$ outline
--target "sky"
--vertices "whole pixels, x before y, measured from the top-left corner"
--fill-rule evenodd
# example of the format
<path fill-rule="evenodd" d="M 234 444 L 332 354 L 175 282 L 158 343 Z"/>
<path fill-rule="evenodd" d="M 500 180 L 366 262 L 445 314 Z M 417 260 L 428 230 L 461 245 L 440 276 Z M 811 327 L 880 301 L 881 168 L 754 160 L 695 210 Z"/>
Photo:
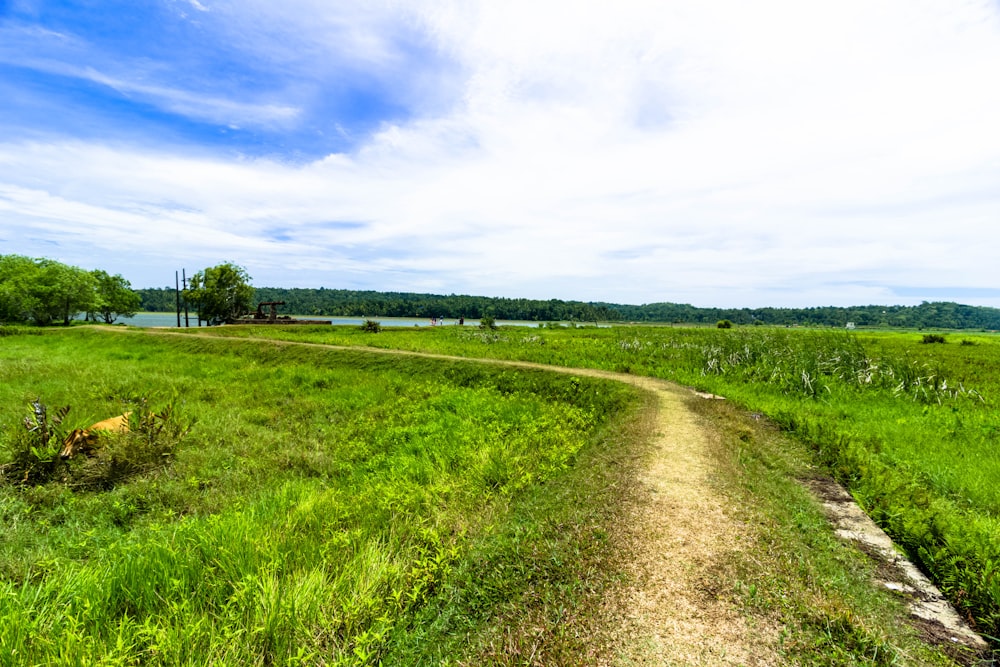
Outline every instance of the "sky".
<path fill-rule="evenodd" d="M 1000 306 L 1000 0 L 620 0 L 583 3 L 558 0 L 364 0 L 79 0 L 0 0 L 0 253 L 44 257 L 125 276 L 135 288 L 173 286 L 176 270 L 196 271 L 227 261 L 245 267 L 255 286 L 398 291 L 628 303 L 677 302 L 706 307 L 785 307 L 946 302 Z"/>

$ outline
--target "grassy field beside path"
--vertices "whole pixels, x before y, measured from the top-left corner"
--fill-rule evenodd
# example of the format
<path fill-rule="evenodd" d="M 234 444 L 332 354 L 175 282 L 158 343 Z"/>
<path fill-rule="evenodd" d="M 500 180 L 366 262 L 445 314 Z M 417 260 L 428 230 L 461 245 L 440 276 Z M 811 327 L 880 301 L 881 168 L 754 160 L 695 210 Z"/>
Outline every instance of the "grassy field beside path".
<path fill-rule="evenodd" d="M 635 451 L 619 441 L 637 403 L 637 392 L 618 383 L 486 366 L 219 340 L 122 336 L 78 329 L 37 335 L 17 334 L 0 337 L 0 464 L 11 461 L 32 402 L 41 397 L 50 412 L 67 405 L 66 430 L 117 414 L 140 399 L 173 407 L 171 419 L 186 425 L 170 456 L 153 470 L 100 490 L 73 488 L 82 457 L 75 458 L 51 482 L 23 485 L 18 474 L 0 486 L 0 664 L 413 664 L 474 662 L 500 641 L 528 646 L 547 631 L 544 655 L 579 654 L 581 638 L 599 634 L 586 610 L 616 576 L 603 526 L 614 519 L 617 476 L 634 464 Z"/>
<path fill-rule="evenodd" d="M 501 328 L 493 331 L 459 327 L 389 329 L 370 334 L 351 327 L 290 328 L 270 331 L 257 327 L 213 329 L 212 335 L 241 336 L 267 335 L 293 340 L 539 362 L 564 366 L 587 367 L 663 378 L 726 396 L 747 410 L 765 416 L 810 445 L 816 462 L 830 468 L 866 509 L 937 583 L 974 627 L 990 639 L 1000 637 L 1000 397 L 1000 339 L 992 335 L 948 334 L 942 343 L 923 343 L 925 334 L 856 333 L 753 327 L 733 328 L 615 327 L 603 328 Z"/>
<path fill-rule="evenodd" d="M 647 330 L 447 329 L 366 333 L 350 328 L 211 328 L 183 336 L 83 326 L 65 330 L 0 329 L 0 580 L 0 664 L 339 665 L 627 665 L 658 630 L 635 623 L 619 594 L 651 583 L 632 568 L 647 536 L 635 519 L 651 506 L 648 475 L 660 433 L 655 395 L 620 382 L 492 364 L 240 339 L 258 336 L 593 367 L 665 377 L 738 397 L 740 403 L 689 399 L 689 410 L 709 435 L 707 492 L 718 497 L 737 534 L 721 535 L 705 562 L 670 562 L 658 577 L 690 581 L 686 601 L 739 617 L 744 655 L 762 655 L 762 665 L 970 665 L 971 655 L 925 644 L 900 600 L 870 584 L 876 564 L 836 538 L 816 504 L 797 481 L 841 466 L 803 426 L 784 423 L 787 433 L 739 407 L 761 397 L 736 395 L 755 373 L 746 350 L 779 352 L 806 339 L 726 336 L 736 332 Z M 62 431 L 132 409 L 170 417 L 155 465 L 128 468 L 119 476 L 94 476 L 132 454 L 148 432 L 110 437 L 95 456 L 52 465 L 50 478 L 21 476 L 25 445 L 36 399 L 44 400 L 50 417 L 69 405 Z M 795 386 L 792 366 L 783 379 L 771 371 L 772 394 L 789 400 L 802 420 L 822 401 Z M 705 658 L 682 664 L 737 664 L 707 644 Z M 697 613 L 690 619 L 709 634 L 714 618 Z"/>

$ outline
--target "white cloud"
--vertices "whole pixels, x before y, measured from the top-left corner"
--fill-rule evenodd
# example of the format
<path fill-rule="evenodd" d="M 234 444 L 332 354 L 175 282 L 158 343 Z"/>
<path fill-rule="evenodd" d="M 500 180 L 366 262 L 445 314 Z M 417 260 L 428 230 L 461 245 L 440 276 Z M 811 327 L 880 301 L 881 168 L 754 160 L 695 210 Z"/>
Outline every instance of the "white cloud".
<path fill-rule="evenodd" d="M 384 127 L 356 151 L 297 166 L 264 160 L 232 160 L 83 144 L 0 144 L 0 217 L 15 230 L 1 235 L 30 246 L 29 238 L 71 238 L 89 253 L 150 254 L 134 284 L 162 284 L 161 272 L 182 263 L 233 260 L 248 266 L 257 284 L 319 285 L 646 302 L 664 300 L 713 305 L 815 305 L 898 301 L 889 285 L 979 287 L 995 284 L 992 251 L 1000 241 L 1000 135 L 994 127 L 1000 112 L 1000 24 L 997 5 L 985 2 L 886 2 L 870 3 L 615 2 L 596 6 L 562 2 L 440 3 L 371 5 L 359 18 L 315 2 L 292 3 L 279 17 L 273 4 L 250 4 L 230 26 L 250 41 L 296 32 L 311 59 L 325 48 L 354 51 L 359 60 L 383 63 L 396 57 L 397 21 L 420 30 L 458 64 L 464 95 L 445 113 Z M 200 102 L 131 83 L 119 85 L 178 106 Z M 212 13 L 236 17 L 234 6 L 211 5 Z M 267 106 L 242 112 L 283 115 Z M 204 108 L 225 108 L 226 100 L 209 101 Z"/>
<path fill-rule="evenodd" d="M 78 70 L 66 70 L 60 73 L 89 80 L 114 89 L 126 95 L 136 95 L 167 111 L 191 118 L 238 127 L 235 123 L 244 123 L 260 126 L 287 124 L 300 114 L 300 109 L 289 105 L 247 103 L 165 86 L 145 84 L 141 82 L 110 76 L 88 67 Z"/>

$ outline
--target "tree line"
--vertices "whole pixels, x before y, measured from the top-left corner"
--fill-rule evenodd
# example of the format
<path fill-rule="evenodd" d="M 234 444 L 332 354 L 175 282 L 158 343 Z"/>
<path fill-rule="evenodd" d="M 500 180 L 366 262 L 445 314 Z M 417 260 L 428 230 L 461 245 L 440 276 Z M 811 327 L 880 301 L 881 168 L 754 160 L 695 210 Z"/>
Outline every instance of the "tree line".
<path fill-rule="evenodd" d="M 521 299 L 475 296 L 324 289 L 252 287 L 246 270 L 230 262 L 196 272 L 183 296 L 201 319 L 214 323 L 239 318 L 260 302 L 285 301 L 284 313 L 309 316 L 456 318 L 538 321 L 684 323 L 713 324 L 725 320 L 738 325 L 790 325 L 844 327 L 851 323 L 860 327 L 888 327 L 922 329 L 1000 329 L 1000 309 L 963 305 L 951 302 L 924 302 L 916 306 L 878 306 L 738 309 L 700 308 L 688 304 L 662 303 L 631 305 L 597 302 Z M 38 325 L 67 324 L 81 313 L 88 319 L 112 323 L 120 317 L 128 317 L 138 312 L 175 312 L 177 296 L 174 286 L 134 290 L 125 278 L 99 270 L 88 271 L 49 259 L 0 254 L 0 322 L 30 322 Z"/>
<path fill-rule="evenodd" d="M 877 305 L 845 307 L 777 308 L 742 309 L 700 308 L 688 304 L 658 303 L 639 305 L 553 300 L 539 300 L 393 292 L 264 287 L 253 290 L 253 303 L 268 301 L 286 301 L 283 312 L 307 316 L 382 317 L 444 317 L 452 319 L 463 317 L 475 319 L 487 316 L 505 320 L 595 322 L 689 323 L 713 325 L 723 319 L 738 325 L 825 326 L 843 328 L 850 322 L 859 327 L 879 327 L 925 329 L 1000 329 L 1000 309 L 965 305 L 949 302 L 925 302 L 916 306 L 889 306 Z M 174 288 L 138 290 L 142 300 L 142 309 L 155 312 L 174 312 Z"/>
<path fill-rule="evenodd" d="M 621 319 L 612 309 L 587 303 L 571 301 L 481 297 L 465 295 L 440 295 L 394 292 L 360 291 L 319 288 L 315 289 L 262 287 L 254 289 L 253 302 L 285 301 L 283 312 L 309 316 L 446 318 L 455 319 L 462 317 L 476 319 L 488 316 L 505 320 L 595 322 Z M 145 310 L 156 312 L 172 312 L 174 308 L 174 288 L 138 290 Z"/>
<path fill-rule="evenodd" d="M 745 325 L 759 324 L 845 327 L 849 323 L 862 327 L 949 329 L 977 329 L 1000 330 L 1000 309 L 995 308 L 964 305 L 952 302 L 924 302 L 915 306 L 896 306 L 877 305 L 842 307 L 778 308 L 742 309 L 699 308 L 687 304 L 659 303 L 637 306 L 605 304 L 615 309 L 624 321 L 649 322 L 695 323 L 713 324 L 721 320 L 729 320 L 736 324 Z"/>
<path fill-rule="evenodd" d="M 131 287 L 129 281 L 119 275 L 111 275 L 102 270 L 89 271 L 46 258 L 32 258 L 13 254 L 0 256 L 0 323 L 30 323 L 43 326 L 60 323 L 66 325 L 82 312 L 89 319 L 113 323 L 118 317 L 134 315 L 141 308 L 141 297 Z"/>

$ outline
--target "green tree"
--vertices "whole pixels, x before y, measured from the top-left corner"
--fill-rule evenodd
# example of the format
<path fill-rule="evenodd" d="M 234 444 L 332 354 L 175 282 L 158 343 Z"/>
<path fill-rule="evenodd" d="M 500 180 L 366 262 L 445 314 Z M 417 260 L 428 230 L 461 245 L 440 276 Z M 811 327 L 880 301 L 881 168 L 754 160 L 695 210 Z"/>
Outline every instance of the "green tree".
<path fill-rule="evenodd" d="M 12 322 L 31 321 L 39 325 L 49 325 L 59 321 L 67 325 L 76 314 L 93 310 L 96 298 L 94 278 L 85 270 L 45 258 L 34 259 L 16 255 L 0 256 L 0 320 Z"/>
<path fill-rule="evenodd" d="M 38 269 L 36 262 L 30 258 L 18 255 L 0 255 L 0 322 L 6 322 L 11 323 L 28 321 L 34 306 L 34 299 L 30 292 L 30 286 Z"/>
<path fill-rule="evenodd" d="M 91 272 L 96 284 L 97 297 L 96 304 L 96 312 L 100 313 L 106 324 L 112 324 L 119 316 L 130 317 L 137 312 L 141 304 L 141 298 L 136 292 L 132 290 L 130 282 L 118 274 L 112 276 L 102 270 L 95 270 Z"/>
<path fill-rule="evenodd" d="M 79 313 L 93 311 L 96 300 L 95 280 L 91 274 L 83 269 L 63 264 L 54 260 L 37 259 L 38 269 L 30 288 L 35 300 L 30 318 L 37 324 L 48 325 L 60 320 L 67 326 L 72 318 Z"/>
<path fill-rule="evenodd" d="M 199 318 L 215 324 L 233 320 L 250 312 L 255 289 L 250 285 L 250 277 L 244 268 L 231 263 L 226 263 L 213 267 L 204 269 L 191 277 L 189 289 L 184 292 L 188 302 L 196 306 Z"/>

